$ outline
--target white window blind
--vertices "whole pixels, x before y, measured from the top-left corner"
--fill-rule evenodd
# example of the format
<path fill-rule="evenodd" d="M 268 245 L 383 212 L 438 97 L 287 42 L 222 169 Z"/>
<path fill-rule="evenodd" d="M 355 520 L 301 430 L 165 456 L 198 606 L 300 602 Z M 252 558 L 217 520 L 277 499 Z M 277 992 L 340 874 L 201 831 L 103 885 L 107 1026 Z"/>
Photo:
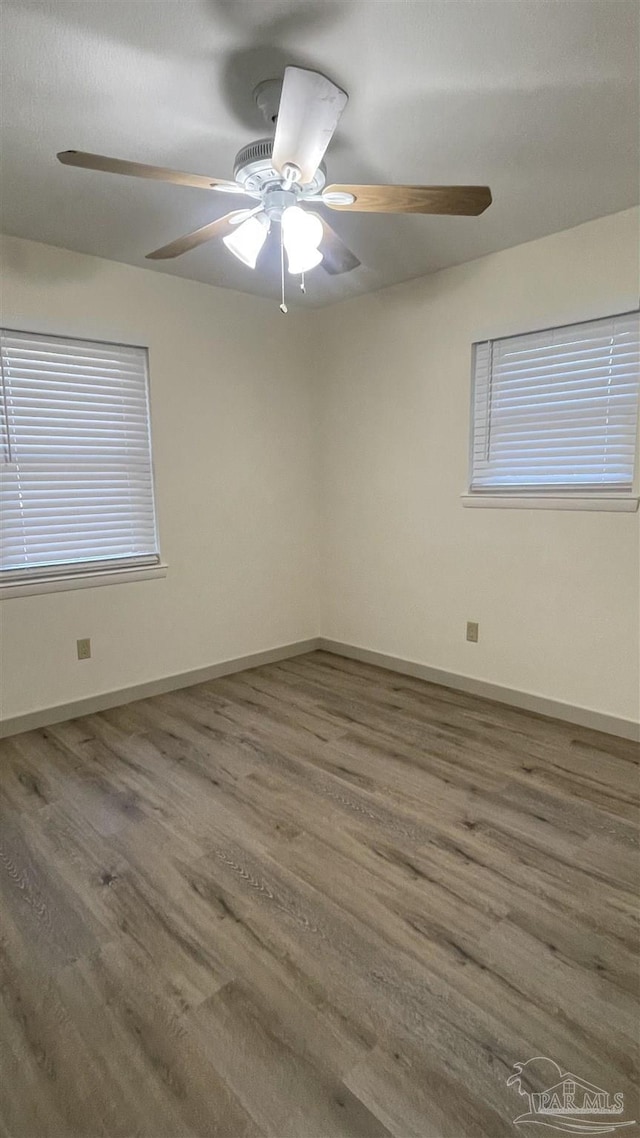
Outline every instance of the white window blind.
<path fill-rule="evenodd" d="M 4 583 L 65 574 L 155 564 L 159 563 L 153 492 L 146 350 L 140 348 L 4 330 L 0 331 L 1 382 L 0 401 L 0 569 Z"/>
<path fill-rule="evenodd" d="M 640 341 L 639 313 L 634 312 L 589 322 L 474 344 L 474 375 L 471 492 L 500 493 L 519 491 L 632 492 L 638 417 Z"/>

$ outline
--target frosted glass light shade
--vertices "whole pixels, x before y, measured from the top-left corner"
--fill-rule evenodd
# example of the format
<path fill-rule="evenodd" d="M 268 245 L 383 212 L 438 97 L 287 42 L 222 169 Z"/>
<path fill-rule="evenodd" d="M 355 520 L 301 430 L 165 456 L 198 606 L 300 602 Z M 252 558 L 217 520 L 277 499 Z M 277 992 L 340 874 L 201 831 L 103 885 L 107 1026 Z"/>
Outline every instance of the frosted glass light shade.
<path fill-rule="evenodd" d="M 313 248 L 296 252 L 295 255 L 287 252 L 289 273 L 296 275 L 308 272 L 322 262 L 323 258 L 323 254 L 317 249 Z"/>
<path fill-rule="evenodd" d="M 250 217 L 239 226 L 235 231 L 223 238 L 223 243 L 237 258 L 250 268 L 255 269 L 257 258 L 265 242 L 269 229 L 268 219 L 262 215 L 264 219 L 257 217 Z"/>
<path fill-rule="evenodd" d="M 317 215 L 305 211 L 299 206 L 293 206 L 284 210 L 281 221 L 282 222 L 285 244 L 297 242 L 303 243 L 307 246 L 317 247 L 322 239 L 323 235 L 322 223 Z"/>
<path fill-rule="evenodd" d="M 298 274 L 309 271 L 321 262 L 323 257 L 318 248 L 323 236 L 323 229 L 321 220 L 314 214 L 308 213 L 298 206 L 292 206 L 284 211 L 281 219 L 283 239 L 288 259 L 289 273 Z"/>

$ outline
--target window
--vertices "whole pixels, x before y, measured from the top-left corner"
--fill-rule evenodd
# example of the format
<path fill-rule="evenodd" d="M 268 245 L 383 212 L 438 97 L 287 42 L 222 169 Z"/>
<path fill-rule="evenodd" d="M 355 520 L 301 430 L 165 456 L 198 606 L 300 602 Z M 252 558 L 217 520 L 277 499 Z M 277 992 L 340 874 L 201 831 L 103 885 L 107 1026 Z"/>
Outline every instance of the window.
<path fill-rule="evenodd" d="M 465 504 L 478 504 L 482 496 L 546 496 L 633 499 L 635 456 L 638 418 L 640 329 L 637 311 L 622 315 L 474 344 L 473 361 L 474 380 L 470 494 Z"/>
<path fill-rule="evenodd" d="M 1 522 L 0 579 L 4 587 L 72 576 L 93 577 L 97 574 L 159 565 L 154 505 L 148 398 L 147 352 L 142 348 L 4 330 L 0 331 L 1 388 L 0 393 L 0 500 Z"/>

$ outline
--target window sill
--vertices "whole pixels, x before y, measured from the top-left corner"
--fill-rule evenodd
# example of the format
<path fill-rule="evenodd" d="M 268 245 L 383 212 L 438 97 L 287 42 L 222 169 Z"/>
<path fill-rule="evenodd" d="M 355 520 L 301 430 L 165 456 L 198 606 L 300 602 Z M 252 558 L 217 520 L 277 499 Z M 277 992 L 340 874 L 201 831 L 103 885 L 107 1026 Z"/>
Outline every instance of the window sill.
<path fill-rule="evenodd" d="M 621 495 L 615 496 L 580 494 L 571 495 L 553 494 L 517 494 L 467 493 L 460 496 L 464 507 L 523 509 L 610 511 L 634 512 L 638 510 L 639 497 L 631 495 Z"/>
<path fill-rule="evenodd" d="M 54 592 L 98 587 L 120 583 L 125 583 L 166 577 L 168 568 L 166 564 L 159 564 L 101 571 L 70 573 L 54 577 L 34 579 L 28 581 L 0 584 L 0 600 Z"/>

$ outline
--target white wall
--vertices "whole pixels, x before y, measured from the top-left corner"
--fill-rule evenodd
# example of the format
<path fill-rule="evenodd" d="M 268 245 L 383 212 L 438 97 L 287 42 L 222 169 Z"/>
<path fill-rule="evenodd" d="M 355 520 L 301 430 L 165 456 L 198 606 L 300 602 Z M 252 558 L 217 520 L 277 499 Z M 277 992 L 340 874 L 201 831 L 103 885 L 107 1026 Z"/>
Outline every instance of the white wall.
<path fill-rule="evenodd" d="M 339 305 L 317 315 L 322 344 L 317 380 L 324 385 L 322 438 L 324 511 L 321 532 L 323 599 L 322 634 L 330 638 L 634 720 L 639 718 L 639 514 L 463 509 L 459 496 L 467 484 L 471 342 L 630 309 L 638 306 L 638 211 L 627 211 L 415 281 Z M 479 644 L 465 642 L 465 621 L 480 622 Z"/>
<path fill-rule="evenodd" d="M 162 553 L 170 568 L 166 579 L 5 600 L 2 627 L 2 715 L 8 718 L 322 634 L 330 638 L 629 719 L 639 719 L 639 514 L 462 509 L 459 494 L 466 488 L 471 341 L 619 311 L 638 305 L 638 211 L 625 212 L 398 287 L 325 309 L 282 319 L 274 303 L 9 237 L 3 241 L 3 324 L 15 327 L 150 345 L 154 455 Z M 77 662 L 75 640 L 92 637 L 93 660 Z M 472 646 L 464 640 L 466 619 L 480 621 L 480 643 Z"/>
<path fill-rule="evenodd" d="M 307 316 L 282 319 L 275 300 L 271 302 L 18 239 L 3 238 L 2 322 L 10 327 L 149 345 L 150 350 L 153 444 L 161 552 L 170 569 L 165 579 L 4 600 L 2 608 L 2 715 L 7 718 L 296 641 L 317 634 L 317 486 L 309 379 L 297 359 Z M 92 637 L 93 658 L 80 663 L 76 658 L 76 638 Z"/>

